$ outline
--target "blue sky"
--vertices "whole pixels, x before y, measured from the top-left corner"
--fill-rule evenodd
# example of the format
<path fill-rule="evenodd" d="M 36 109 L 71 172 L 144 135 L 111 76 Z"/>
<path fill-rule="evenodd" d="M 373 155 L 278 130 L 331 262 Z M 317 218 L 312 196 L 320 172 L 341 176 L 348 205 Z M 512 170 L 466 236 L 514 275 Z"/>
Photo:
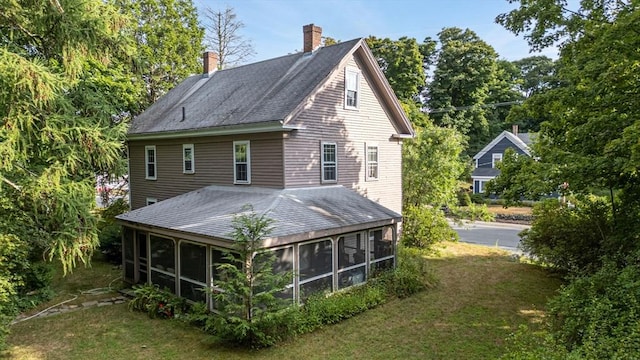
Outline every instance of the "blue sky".
<path fill-rule="evenodd" d="M 377 37 L 396 39 L 403 36 L 414 37 L 420 42 L 426 37 L 437 38 L 437 34 L 445 27 L 469 28 L 477 33 L 479 37 L 492 46 L 503 59 L 516 60 L 533 55 L 522 36 L 517 37 L 493 21 L 497 15 L 507 12 L 516 7 L 505 0 L 193 0 L 200 13 L 207 7 L 217 10 L 223 10 L 228 6 L 234 9 L 238 19 L 246 25 L 240 34 L 246 39 L 250 40 L 256 53 L 249 62 L 253 62 L 284 55 L 302 50 L 302 26 L 312 23 L 323 28 L 323 35 L 342 41 L 373 35 Z M 554 48 L 541 53 L 553 58 L 558 58 Z"/>

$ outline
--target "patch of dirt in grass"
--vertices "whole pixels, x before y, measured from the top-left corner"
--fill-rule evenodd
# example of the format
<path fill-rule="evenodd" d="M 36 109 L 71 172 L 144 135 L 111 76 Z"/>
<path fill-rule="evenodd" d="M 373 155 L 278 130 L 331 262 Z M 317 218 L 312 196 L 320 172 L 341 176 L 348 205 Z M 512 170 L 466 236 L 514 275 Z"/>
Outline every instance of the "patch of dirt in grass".
<path fill-rule="evenodd" d="M 532 215 L 532 207 L 510 207 L 506 208 L 501 205 L 487 205 L 488 211 L 494 214 L 515 215 Z"/>

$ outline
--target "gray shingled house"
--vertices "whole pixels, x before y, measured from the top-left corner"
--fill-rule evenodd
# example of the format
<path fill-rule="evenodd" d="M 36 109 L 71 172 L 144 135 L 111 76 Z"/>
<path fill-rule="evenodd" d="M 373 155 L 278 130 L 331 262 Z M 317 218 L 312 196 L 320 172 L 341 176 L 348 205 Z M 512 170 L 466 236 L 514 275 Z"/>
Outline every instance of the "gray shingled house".
<path fill-rule="evenodd" d="M 511 132 L 505 130 L 495 138 L 473 157 L 475 163 L 475 167 L 472 173 L 473 189 L 473 193 L 483 193 L 484 189 L 485 183 L 495 178 L 501 172 L 496 166 L 497 162 L 502 161 L 503 155 L 507 148 L 513 149 L 516 153 L 524 155 L 531 156 L 529 147 L 531 144 L 531 133 L 518 133 L 518 125 L 514 125 Z"/>
<path fill-rule="evenodd" d="M 316 291 L 334 291 L 366 281 L 372 270 L 394 266 L 401 206 L 401 140 L 414 136 L 411 125 L 363 39 L 358 39 L 320 48 L 321 29 L 312 24 L 303 27 L 304 52 L 219 71 L 215 54 L 204 53 L 204 74 L 191 76 L 171 90 L 132 122 L 128 135 L 131 211 L 118 217 L 123 227 L 123 261 L 126 280 L 132 283 L 155 283 L 187 299 L 211 302 L 200 289 L 211 286 L 217 276 L 214 264 L 220 262 L 223 250 L 233 247 L 231 219 L 251 205 L 254 211 L 274 220 L 274 229 L 263 246 L 275 252 L 278 269 L 294 271 L 287 295 L 296 301 Z"/>

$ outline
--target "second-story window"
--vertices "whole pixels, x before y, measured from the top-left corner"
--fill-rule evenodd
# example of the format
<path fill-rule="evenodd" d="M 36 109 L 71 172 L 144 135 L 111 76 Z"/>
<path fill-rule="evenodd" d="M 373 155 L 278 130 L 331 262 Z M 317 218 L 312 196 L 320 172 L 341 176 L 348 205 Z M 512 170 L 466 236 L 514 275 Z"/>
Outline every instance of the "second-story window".
<path fill-rule="evenodd" d="M 321 168 L 322 166 L 322 182 L 337 182 L 337 147 L 336 143 L 323 142 L 321 145 L 322 149 Z"/>
<path fill-rule="evenodd" d="M 236 141 L 233 143 L 234 147 L 234 184 L 249 184 L 251 181 L 250 156 L 250 141 Z"/>
<path fill-rule="evenodd" d="M 149 180 L 156 180 L 157 176 L 156 157 L 156 148 L 155 144 L 150 146 L 145 146 L 145 168 L 146 174 L 145 178 Z"/>
<path fill-rule="evenodd" d="M 379 178 L 379 174 L 378 157 L 379 157 L 378 146 L 374 144 L 366 144 L 366 180 L 376 180 Z"/>
<path fill-rule="evenodd" d="M 357 109 L 359 104 L 359 73 L 356 69 L 346 68 L 345 71 L 345 108 Z"/>
<path fill-rule="evenodd" d="M 183 173 L 189 174 L 193 174 L 195 172 L 194 153 L 194 145 L 192 144 L 183 144 Z"/>
<path fill-rule="evenodd" d="M 498 162 L 502 161 L 502 153 L 493 153 L 492 156 L 492 168 L 495 168 Z"/>

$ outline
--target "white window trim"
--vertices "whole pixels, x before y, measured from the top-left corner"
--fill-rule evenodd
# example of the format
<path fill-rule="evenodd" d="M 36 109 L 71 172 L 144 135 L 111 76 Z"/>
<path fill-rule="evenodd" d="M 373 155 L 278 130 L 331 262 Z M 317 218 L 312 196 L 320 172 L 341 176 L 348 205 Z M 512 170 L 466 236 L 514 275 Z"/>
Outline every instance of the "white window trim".
<path fill-rule="evenodd" d="M 183 144 L 183 173 L 186 174 L 194 174 L 195 172 L 195 156 L 194 145 L 192 144 Z M 192 150 L 191 151 L 191 170 L 186 170 L 186 161 L 185 150 L 187 150 L 188 149 Z"/>
<path fill-rule="evenodd" d="M 146 204 L 147 206 L 150 205 L 157 203 L 159 201 L 155 198 L 147 197 L 146 200 Z"/>
<path fill-rule="evenodd" d="M 338 179 L 338 150 L 337 143 L 333 142 L 321 142 L 321 150 L 320 154 L 321 158 L 321 177 L 322 183 L 337 183 Z M 333 145 L 335 150 L 335 160 L 333 163 L 335 166 L 335 179 L 325 179 L 325 162 L 324 149 L 325 145 Z"/>
<path fill-rule="evenodd" d="M 377 143 L 365 143 L 365 181 L 375 181 L 379 180 L 380 176 L 380 149 Z M 377 167 L 377 177 L 370 177 L 369 174 L 370 165 L 369 158 L 369 147 L 376 147 L 377 155 L 375 163 Z"/>
<path fill-rule="evenodd" d="M 345 68 L 344 91 L 344 108 L 347 109 L 357 110 L 359 108 L 360 100 L 360 76 L 361 72 L 357 68 L 349 67 Z M 347 96 L 348 90 L 347 86 L 348 78 L 349 74 L 355 74 L 356 78 L 356 87 L 355 91 L 356 93 L 356 106 L 349 106 L 347 102 Z"/>
<path fill-rule="evenodd" d="M 495 168 L 496 166 L 496 162 L 501 161 L 502 161 L 503 155 L 502 153 L 492 153 L 492 168 Z"/>
<path fill-rule="evenodd" d="M 243 141 L 233 141 L 233 166 L 234 180 L 234 184 L 251 184 L 251 168 L 250 141 L 247 140 Z M 246 162 L 247 166 L 247 180 L 238 180 L 237 177 L 236 164 L 237 166 L 236 155 L 236 145 L 242 145 L 246 143 L 247 149 L 247 158 Z"/>
<path fill-rule="evenodd" d="M 158 157 L 156 147 L 155 145 L 147 145 L 149 146 L 145 146 L 145 179 L 150 180 L 156 180 L 157 178 L 157 165 Z M 154 156 L 153 166 L 154 168 L 154 176 L 150 176 L 149 173 L 149 163 L 150 165 L 148 153 L 149 150 L 153 150 Z"/>

